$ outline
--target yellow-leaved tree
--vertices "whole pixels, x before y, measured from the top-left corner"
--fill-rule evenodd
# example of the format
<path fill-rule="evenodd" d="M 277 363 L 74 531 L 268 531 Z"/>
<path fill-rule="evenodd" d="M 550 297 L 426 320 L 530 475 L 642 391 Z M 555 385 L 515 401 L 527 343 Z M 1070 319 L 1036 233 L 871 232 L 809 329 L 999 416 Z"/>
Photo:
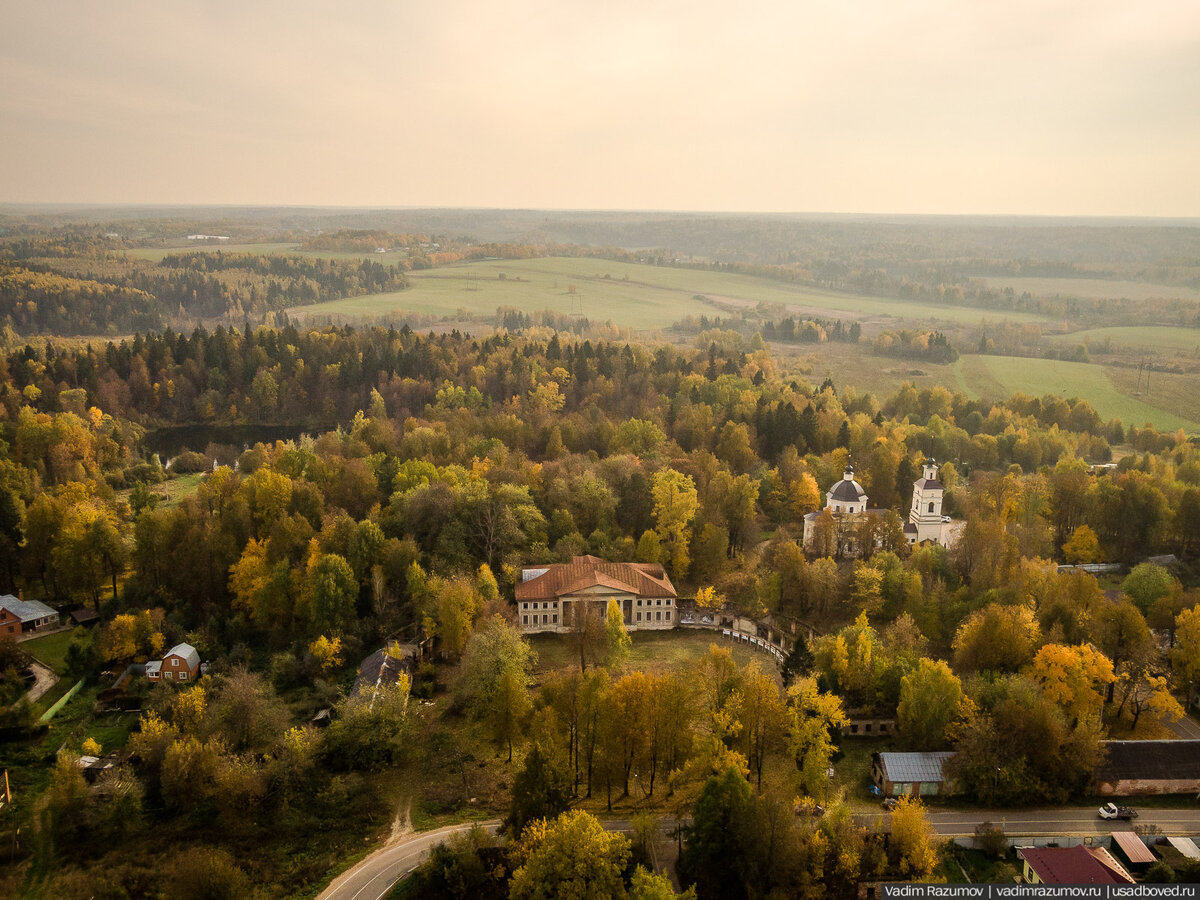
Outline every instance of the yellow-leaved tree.
<path fill-rule="evenodd" d="M 1069 564 L 1083 564 L 1096 562 L 1099 558 L 1100 551 L 1098 538 L 1093 529 L 1086 525 L 1082 525 L 1075 529 L 1070 538 L 1062 546 L 1064 557 Z"/>
<path fill-rule="evenodd" d="M 827 781 L 826 771 L 837 748 L 832 739 L 831 729 L 848 725 L 840 697 L 820 690 L 814 677 L 798 678 L 788 689 L 788 703 L 789 723 L 787 743 L 789 752 L 795 760 L 801 785 L 808 794 L 815 795 Z"/>
<path fill-rule="evenodd" d="M 601 897 L 613 898 L 626 896 L 623 875 L 631 852 L 629 839 L 620 834 L 606 830 L 594 816 L 582 810 L 571 810 L 551 822 L 539 819 L 527 825 L 518 844 L 516 858 L 521 861 L 512 878 L 509 897 L 513 900 L 590 900 Z"/>
<path fill-rule="evenodd" d="M 325 673 L 341 665 L 342 661 L 342 642 L 338 636 L 331 639 L 322 634 L 308 646 L 308 651 L 312 656 L 320 672 Z"/>
<path fill-rule="evenodd" d="M 891 816 L 891 830 L 890 853 L 895 854 L 895 865 L 904 878 L 915 881 L 928 880 L 937 864 L 940 839 L 934 830 L 925 812 L 924 805 L 917 797 L 901 797 Z"/>
<path fill-rule="evenodd" d="M 1060 706 L 1067 715 L 1077 721 L 1099 717 L 1104 701 L 1104 690 L 1115 677 L 1112 662 L 1101 652 L 1086 644 L 1076 645 L 1046 644 L 1037 652 L 1032 665 L 1032 674 L 1041 685 L 1046 698 Z"/>

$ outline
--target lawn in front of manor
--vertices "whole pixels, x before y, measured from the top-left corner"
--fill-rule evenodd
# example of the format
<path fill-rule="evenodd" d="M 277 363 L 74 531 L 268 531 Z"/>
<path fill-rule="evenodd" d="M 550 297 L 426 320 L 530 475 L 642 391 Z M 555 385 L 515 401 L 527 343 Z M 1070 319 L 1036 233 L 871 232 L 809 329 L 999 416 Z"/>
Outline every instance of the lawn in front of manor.
<path fill-rule="evenodd" d="M 730 648 L 739 667 L 743 667 L 757 659 L 765 672 L 778 672 L 778 666 L 773 656 L 760 650 L 751 650 L 748 644 L 725 639 L 719 632 L 702 629 L 677 628 L 672 630 L 631 632 L 632 648 L 626 669 L 658 674 L 693 666 L 712 644 Z M 535 677 L 559 669 L 578 666 L 578 654 L 571 647 L 568 634 L 535 634 L 526 637 L 538 656 Z"/>

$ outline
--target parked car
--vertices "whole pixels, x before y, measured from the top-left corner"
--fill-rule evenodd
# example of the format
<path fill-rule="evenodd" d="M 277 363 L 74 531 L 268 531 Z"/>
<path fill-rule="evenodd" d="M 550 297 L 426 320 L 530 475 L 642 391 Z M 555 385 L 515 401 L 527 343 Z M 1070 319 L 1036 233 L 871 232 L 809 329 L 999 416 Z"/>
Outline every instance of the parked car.
<path fill-rule="evenodd" d="M 1098 812 L 1099 818 L 1107 820 L 1123 820 L 1128 821 L 1138 817 L 1138 813 L 1134 808 L 1125 806 L 1119 807 L 1110 802 L 1100 807 Z"/>

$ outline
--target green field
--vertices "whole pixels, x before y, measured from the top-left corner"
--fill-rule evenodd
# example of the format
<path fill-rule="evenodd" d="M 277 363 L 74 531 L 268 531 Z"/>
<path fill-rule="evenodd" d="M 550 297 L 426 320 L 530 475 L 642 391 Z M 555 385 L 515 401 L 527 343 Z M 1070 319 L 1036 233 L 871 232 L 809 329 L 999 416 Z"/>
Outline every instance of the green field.
<path fill-rule="evenodd" d="M 819 384 L 828 376 L 838 390 L 851 386 L 860 394 L 870 392 L 881 398 L 894 394 L 904 382 L 911 382 L 919 389 L 941 385 L 953 390 L 970 391 L 956 380 L 955 366 L 892 358 L 874 355 L 863 345 L 831 342 L 813 345 L 770 344 L 771 353 L 779 359 L 781 368 L 788 376 L 799 375 L 812 384 Z"/>
<path fill-rule="evenodd" d="M 1108 367 L 1105 372 L 1116 389 L 1127 395 L 1139 397 L 1142 401 L 1173 412 L 1190 421 L 1200 421 L 1200 374 L 1177 374 L 1153 373 L 1147 378 L 1144 374 L 1139 378 L 1136 368 Z"/>
<path fill-rule="evenodd" d="M 1096 328 L 1055 336 L 1056 340 L 1071 344 L 1087 343 L 1093 346 L 1109 341 L 1114 349 L 1144 349 L 1159 352 L 1167 350 L 1190 356 L 1200 356 L 1200 330 L 1175 326 L 1120 326 Z"/>
<path fill-rule="evenodd" d="M 1034 296 L 1052 297 L 1057 296 L 1093 299 L 1126 299 L 1135 300 L 1158 299 L 1175 299 L 1200 300 L 1200 290 L 1188 287 L 1119 280 L 1061 277 L 1002 277 L 982 276 L 977 279 L 992 288 L 1001 289 L 1010 288 L 1019 295 L 1027 292 Z"/>
<path fill-rule="evenodd" d="M 985 320 L 1047 322 L 1045 318 L 1025 313 L 992 314 L 961 307 L 915 303 L 833 292 L 750 276 L 583 258 L 547 258 L 528 260 L 485 261 L 409 273 L 411 287 L 406 291 L 363 296 L 291 309 L 289 315 L 383 320 L 403 312 L 452 317 L 463 314 L 477 317 L 494 315 L 497 306 L 510 306 L 530 312 L 550 310 L 566 315 L 581 314 L 589 320 L 642 330 L 666 327 L 686 316 L 727 315 L 761 303 L 784 305 L 790 314 L 842 318 L 870 318 L 882 324 L 973 324 Z"/>
<path fill-rule="evenodd" d="M 777 665 L 771 654 L 749 649 L 749 645 L 722 638 L 719 632 L 699 629 L 675 629 L 655 632 L 637 631 L 631 633 L 633 643 L 627 669 L 661 673 L 693 665 L 712 643 L 732 649 L 734 658 L 739 666 L 745 666 L 752 660 L 758 660 L 765 672 L 777 672 Z M 538 655 L 537 673 L 541 674 L 578 665 L 578 658 L 569 645 L 567 637 L 563 635 L 544 634 L 529 636 L 529 642 Z"/>
<path fill-rule="evenodd" d="M 962 357 L 958 370 L 964 382 L 979 396 L 998 399 L 1018 391 L 1034 396 L 1049 394 L 1086 399 L 1104 419 L 1119 418 L 1126 426 L 1150 423 L 1163 430 L 1195 430 L 1200 427 L 1200 417 L 1178 414 L 1165 408 L 1170 401 L 1172 408 L 1186 410 L 1190 407 L 1180 407 L 1163 392 L 1154 396 L 1159 406 L 1133 396 L 1129 387 L 1122 380 L 1120 389 L 1109 376 L 1124 378 L 1124 370 L 1105 368 L 1097 364 L 1002 356 Z M 1177 376 L 1191 379 L 1196 388 L 1200 388 L 1200 376 Z"/>

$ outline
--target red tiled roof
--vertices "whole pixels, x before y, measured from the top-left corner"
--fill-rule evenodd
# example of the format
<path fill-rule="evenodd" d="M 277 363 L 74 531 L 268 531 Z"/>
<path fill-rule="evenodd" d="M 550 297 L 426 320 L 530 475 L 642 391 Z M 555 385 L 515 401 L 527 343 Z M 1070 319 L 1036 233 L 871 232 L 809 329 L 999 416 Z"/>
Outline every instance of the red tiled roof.
<path fill-rule="evenodd" d="M 640 597 L 677 597 L 676 592 L 662 566 L 656 564 L 608 562 L 593 556 L 576 557 L 569 563 L 549 565 L 543 574 L 517 585 L 515 595 L 517 600 L 533 600 L 552 599 L 594 586 L 599 586 L 632 593 Z"/>
<path fill-rule="evenodd" d="M 592 586 L 601 586 L 628 593 L 638 595 L 638 588 L 598 571 L 581 576 L 573 581 L 559 588 L 556 592 L 556 597 L 574 593 Z"/>
<path fill-rule="evenodd" d="M 1042 882 L 1048 884 L 1117 884 L 1126 882 L 1092 855 L 1084 845 L 1064 848 L 1019 848 L 1018 854 L 1026 860 Z"/>

